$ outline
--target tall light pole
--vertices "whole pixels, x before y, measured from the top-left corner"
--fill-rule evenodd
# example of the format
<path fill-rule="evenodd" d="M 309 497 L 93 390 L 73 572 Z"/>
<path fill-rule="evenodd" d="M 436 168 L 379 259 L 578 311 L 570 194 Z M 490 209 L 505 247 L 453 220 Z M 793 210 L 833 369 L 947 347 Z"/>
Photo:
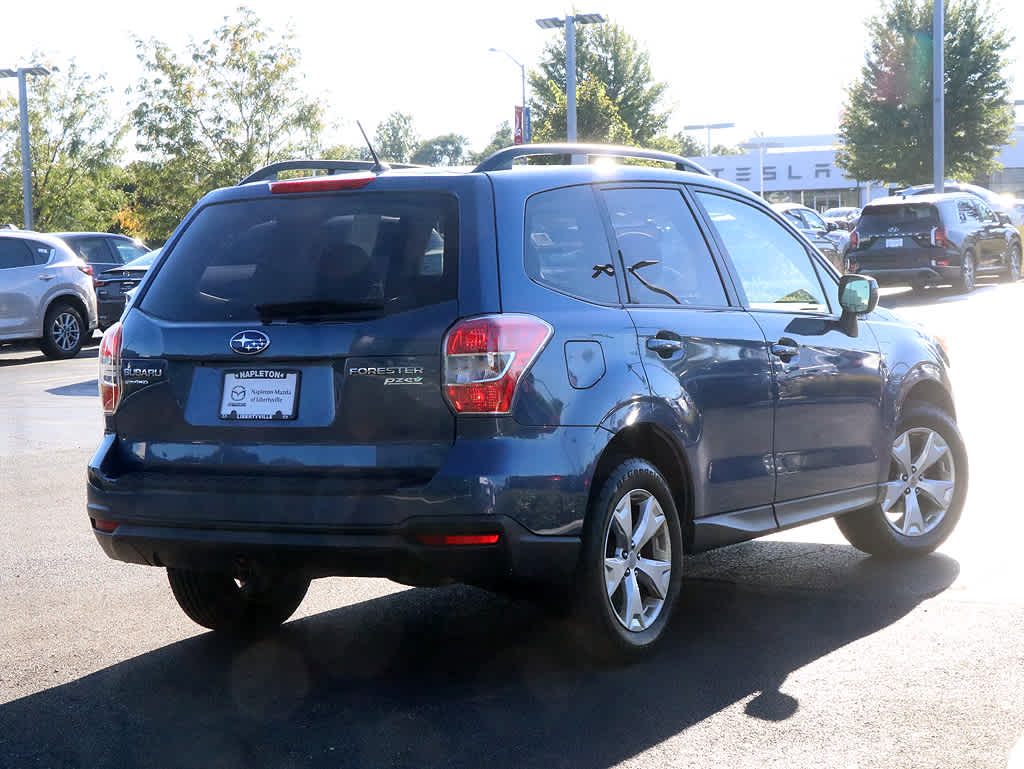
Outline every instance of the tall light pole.
<path fill-rule="evenodd" d="M 731 128 L 735 127 L 735 123 L 728 122 L 726 123 L 713 123 L 684 125 L 684 130 L 706 130 L 706 148 L 707 152 L 706 156 L 709 161 L 711 157 L 711 131 L 715 129 Z"/>
<path fill-rule="evenodd" d="M 766 148 L 778 148 L 784 146 L 783 142 L 769 141 L 758 139 L 746 142 L 739 145 L 743 149 L 759 149 L 760 153 L 759 167 L 760 187 L 760 196 L 764 199 L 764 156 Z"/>
<path fill-rule="evenodd" d="M 24 220 L 24 229 L 29 230 L 33 229 L 31 172 L 31 162 L 30 149 L 26 75 L 49 75 L 49 70 L 43 67 L 27 67 L 29 68 L 6 69 L 0 70 L 0 78 L 18 77 L 19 103 L 19 113 L 22 165 Z"/>
<path fill-rule="evenodd" d="M 523 113 L 523 133 L 522 140 L 524 144 L 530 142 L 530 128 L 529 109 L 526 103 L 526 76 L 525 65 L 520 62 L 506 50 L 492 47 L 487 50 L 494 53 L 503 53 L 514 63 L 521 69 L 521 84 L 522 88 L 521 95 L 522 99 L 521 102 Z"/>
<path fill-rule="evenodd" d="M 933 169 L 934 191 L 940 194 L 944 191 L 944 19 L 944 0 L 933 0 L 933 91 L 934 95 L 933 112 Z"/>
<path fill-rule="evenodd" d="M 607 20 L 600 14 L 575 14 L 567 15 L 564 19 L 555 17 L 546 18 L 535 20 L 539 27 L 547 29 L 565 26 L 566 55 L 567 138 L 568 142 L 573 143 L 577 142 L 576 109 L 576 74 L 575 51 L 575 24 L 590 24 L 603 23 Z"/>

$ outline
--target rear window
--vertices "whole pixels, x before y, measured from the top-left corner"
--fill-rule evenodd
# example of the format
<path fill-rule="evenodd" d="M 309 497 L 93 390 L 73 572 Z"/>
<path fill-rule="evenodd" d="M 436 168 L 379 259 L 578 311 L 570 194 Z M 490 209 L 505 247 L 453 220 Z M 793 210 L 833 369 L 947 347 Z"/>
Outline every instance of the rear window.
<path fill-rule="evenodd" d="M 864 208 L 857 228 L 861 235 L 884 234 L 894 227 L 898 231 L 911 231 L 916 232 L 940 225 L 939 215 L 934 205 L 927 203 L 909 203 L 901 205 L 889 205 Z"/>
<path fill-rule="evenodd" d="M 184 321 L 259 320 L 261 307 L 327 303 L 338 313 L 391 313 L 451 300 L 457 297 L 457 203 L 450 195 L 417 193 L 360 193 L 309 197 L 275 197 L 215 204 L 201 210 L 178 240 L 141 303 L 141 310 L 163 319 Z"/>

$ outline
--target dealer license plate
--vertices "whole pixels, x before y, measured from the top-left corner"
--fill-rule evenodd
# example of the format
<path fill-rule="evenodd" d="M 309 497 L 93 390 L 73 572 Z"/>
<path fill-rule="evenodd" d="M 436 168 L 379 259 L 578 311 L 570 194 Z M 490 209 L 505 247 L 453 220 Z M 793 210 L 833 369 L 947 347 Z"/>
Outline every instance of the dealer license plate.
<path fill-rule="evenodd" d="M 299 372 L 273 369 L 245 369 L 225 372 L 219 416 L 223 420 L 263 420 L 274 421 L 295 419 L 297 415 L 297 403 L 299 384 Z"/>
<path fill-rule="evenodd" d="M 886 248 L 898 248 L 902 247 L 903 243 L 903 238 L 887 238 L 885 242 L 886 244 Z"/>

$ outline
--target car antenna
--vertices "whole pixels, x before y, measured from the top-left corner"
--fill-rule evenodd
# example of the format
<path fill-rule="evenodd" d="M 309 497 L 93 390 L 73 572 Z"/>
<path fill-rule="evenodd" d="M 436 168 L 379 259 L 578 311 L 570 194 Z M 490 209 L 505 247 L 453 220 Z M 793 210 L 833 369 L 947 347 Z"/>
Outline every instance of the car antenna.
<path fill-rule="evenodd" d="M 374 162 L 373 171 L 379 173 L 385 171 L 390 170 L 390 166 L 386 163 L 382 163 L 379 159 L 367 135 L 360 122 L 357 119 L 356 123 L 368 147 Z"/>

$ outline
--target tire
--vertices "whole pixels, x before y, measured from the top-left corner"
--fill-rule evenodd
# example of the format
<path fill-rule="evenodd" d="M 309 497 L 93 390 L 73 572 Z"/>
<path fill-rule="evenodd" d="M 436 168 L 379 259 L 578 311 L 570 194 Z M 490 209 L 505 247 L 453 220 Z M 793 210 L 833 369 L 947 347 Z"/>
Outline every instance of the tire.
<path fill-rule="evenodd" d="M 225 634 L 241 636 L 259 635 L 275 628 L 287 620 L 300 605 L 310 584 L 309 578 L 283 573 L 266 573 L 237 582 L 230 573 L 167 568 L 168 579 L 175 598 L 186 615 L 199 625 Z"/>
<path fill-rule="evenodd" d="M 587 516 L 573 599 L 572 625 L 582 651 L 598 662 L 623 662 L 635 659 L 651 649 L 663 635 L 672 615 L 680 590 L 683 556 L 680 520 L 669 486 L 656 468 L 644 460 L 630 459 L 618 465 L 605 479 Z"/>
<path fill-rule="evenodd" d="M 960 275 L 957 283 L 957 287 L 961 293 L 969 293 L 973 291 L 976 285 L 975 272 L 975 263 L 973 251 L 967 250 L 963 255 L 961 259 Z"/>
<path fill-rule="evenodd" d="M 912 403 L 907 405 L 894 433 L 888 481 L 885 485 L 885 497 L 881 503 L 836 517 L 836 521 L 845 538 L 856 548 L 870 554 L 892 559 L 915 557 L 933 552 L 949 537 L 959 520 L 966 496 L 968 483 L 968 465 L 965 447 L 956 425 L 943 411 L 926 404 Z M 920 460 L 927 455 L 933 459 L 919 470 Z M 940 441 L 927 446 L 932 438 Z M 911 499 L 913 506 L 907 509 Z"/>
<path fill-rule="evenodd" d="M 43 335 L 40 345 L 43 354 L 49 359 L 63 359 L 72 358 L 80 352 L 85 341 L 86 331 L 83 319 L 79 311 L 68 303 L 56 303 L 48 308 L 44 320 Z"/>
<path fill-rule="evenodd" d="M 1010 253 L 1009 260 L 1002 277 L 1003 282 L 1010 283 L 1014 283 L 1020 280 L 1021 276 L 1022 255 L 1020 243 L 1012 243 L 1010 247 Z"/>

